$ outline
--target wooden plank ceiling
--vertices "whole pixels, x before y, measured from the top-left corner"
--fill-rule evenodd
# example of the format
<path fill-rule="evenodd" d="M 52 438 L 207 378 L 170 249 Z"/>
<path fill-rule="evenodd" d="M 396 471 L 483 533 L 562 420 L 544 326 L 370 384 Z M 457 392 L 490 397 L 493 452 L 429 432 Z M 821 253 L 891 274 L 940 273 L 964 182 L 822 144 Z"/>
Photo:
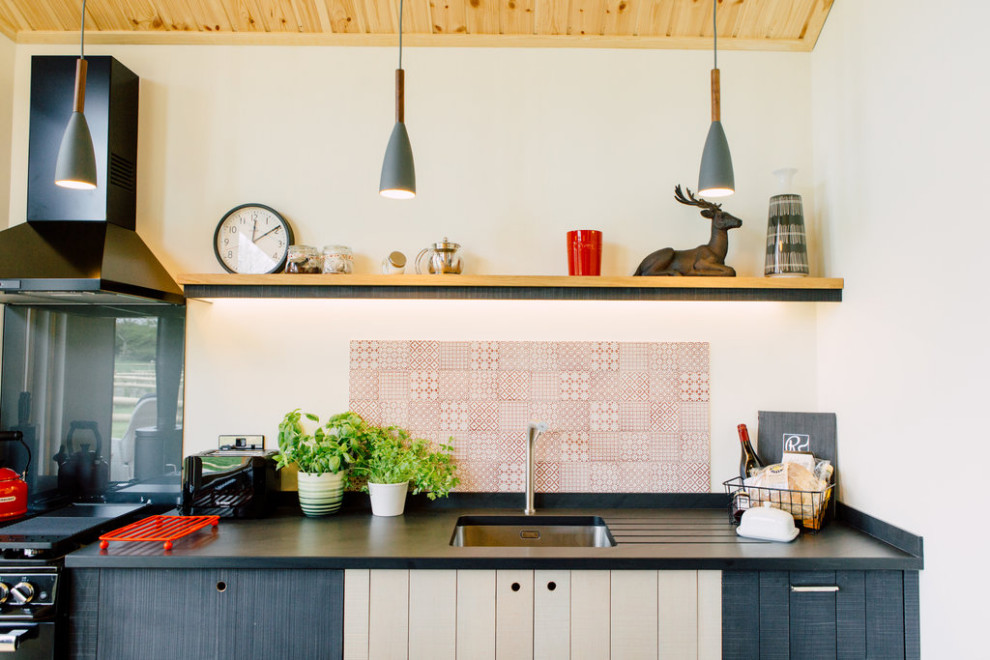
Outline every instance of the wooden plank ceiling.
<path fill-rule="evenodd" d="M 712 0 L 405 0 L 403 14 L 404 43 L 413 46 L 467 46 L 655 48 L 710 49 L 712 38 Z M 400 0 L 86 0 L 87 42 L 96 43 L 194 44 L 199 43 L 386 45 L 396 43 Z M 812 50 L 834 0 L 718 0 L 719 47 L 729 49 L 804 51 Z M 70 43 L 77 41 L 82 0 L 0 0 L 0 33 L 19 43 Z"/>

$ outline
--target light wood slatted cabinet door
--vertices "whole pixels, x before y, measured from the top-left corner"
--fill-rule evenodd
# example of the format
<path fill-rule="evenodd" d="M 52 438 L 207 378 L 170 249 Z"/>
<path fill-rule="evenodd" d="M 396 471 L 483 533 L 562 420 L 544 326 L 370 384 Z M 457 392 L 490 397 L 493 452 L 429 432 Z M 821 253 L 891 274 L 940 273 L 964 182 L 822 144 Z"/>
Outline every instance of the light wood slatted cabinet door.
<path fill-rule="evenodd" d="M 722 572 L 716 571 L 425 570 L 345 570 L 344 659 L 351 660 L 460 658 L 466 660 L 522 660 L 660 658 L 715 660 L 721 657 Z"/>

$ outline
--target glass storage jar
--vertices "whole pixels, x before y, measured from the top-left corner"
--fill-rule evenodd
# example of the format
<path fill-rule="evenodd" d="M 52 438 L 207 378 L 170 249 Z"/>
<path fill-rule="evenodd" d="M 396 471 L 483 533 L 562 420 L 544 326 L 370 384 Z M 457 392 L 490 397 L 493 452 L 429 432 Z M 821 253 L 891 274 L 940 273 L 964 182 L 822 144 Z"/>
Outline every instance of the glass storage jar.
<path fill-rule="evenodd" d="M 323 262 L 322 273 L 347 274 L 352 273 L 353 269 L 353 257 L 351 248 L 343 245 L 328 245 L 323 248 Z"/>
<path fill-rule="evenodd" d="M 306 245 L 289 245 L 285 269 L 285 273 L 306 274 L 316 274 L 320 273 L 322 269 L 321 256 L 315 247 Z"/>

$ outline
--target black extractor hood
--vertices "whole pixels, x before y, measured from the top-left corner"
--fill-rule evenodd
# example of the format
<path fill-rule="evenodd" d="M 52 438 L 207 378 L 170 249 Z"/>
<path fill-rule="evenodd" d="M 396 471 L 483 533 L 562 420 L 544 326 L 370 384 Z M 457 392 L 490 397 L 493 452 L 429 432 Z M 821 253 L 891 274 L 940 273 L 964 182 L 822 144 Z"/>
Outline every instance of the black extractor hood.
<path fill-rule="evenodd" d="M 97 159 L 97 188 L 93 190 L 72 190 L 54 185 L 55 164 L 61 138 L 71 112 L 76 57 L 52 56 L 32 57 L 27 206 L 27 221 L 0 232 L 0 304 L 116 304 L 183 303 L 182 290 L 135 231 L 138 100 L 139 77 L 110 56 L 87 57 L 86 118 L 91 130 Z"/>

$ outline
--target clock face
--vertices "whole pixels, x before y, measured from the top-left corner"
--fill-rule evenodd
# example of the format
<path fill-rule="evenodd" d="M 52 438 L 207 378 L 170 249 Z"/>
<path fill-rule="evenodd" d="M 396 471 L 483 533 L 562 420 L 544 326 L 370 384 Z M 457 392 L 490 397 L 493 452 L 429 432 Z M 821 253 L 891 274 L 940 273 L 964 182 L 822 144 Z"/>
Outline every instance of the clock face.
<path fill-rule="evenodd" d="M 234 208 L 225 215 L 217 226 L 214 239 L 215 254 L 222 267 L 228 272 L 244 274 L 262 274 L 280 272 L 284 266 L 289 246 L 293 241 L 293 234 L 286 220 L 275 210 L 260 204 L 246 204 Z"/>

